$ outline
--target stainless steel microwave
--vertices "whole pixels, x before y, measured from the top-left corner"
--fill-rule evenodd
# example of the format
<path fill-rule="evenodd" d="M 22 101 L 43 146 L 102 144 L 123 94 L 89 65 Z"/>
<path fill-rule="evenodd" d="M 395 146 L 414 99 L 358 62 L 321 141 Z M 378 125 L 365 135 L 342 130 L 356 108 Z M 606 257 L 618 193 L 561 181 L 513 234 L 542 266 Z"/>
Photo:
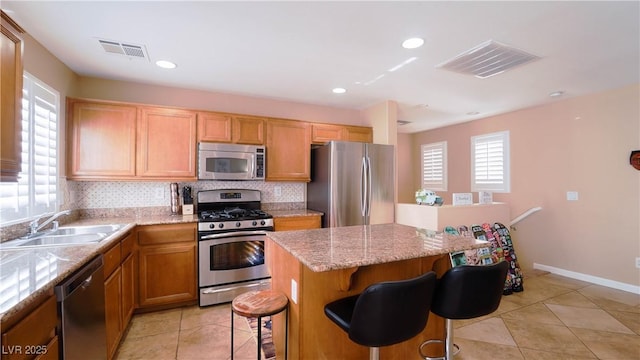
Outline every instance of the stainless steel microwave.
<path fill-rule="evenodd" d="M 198 146 L 198 180 L 264 180 L 265 176 L 265 146 L 260 146 L 201 142 Z"/>

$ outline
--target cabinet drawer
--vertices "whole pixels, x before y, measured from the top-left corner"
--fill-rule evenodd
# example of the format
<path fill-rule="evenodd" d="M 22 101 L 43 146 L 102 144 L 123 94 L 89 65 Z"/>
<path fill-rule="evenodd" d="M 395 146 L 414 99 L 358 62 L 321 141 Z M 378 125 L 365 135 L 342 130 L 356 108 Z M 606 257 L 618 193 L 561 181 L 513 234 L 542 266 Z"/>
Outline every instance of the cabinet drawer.
<path fill-rule="evenodd" d="M 59 339 L 56 335 L 45 347 L 40 348 L 41 352 L 34 360 L 55 360 L 59 359 Z"/>
<path fill-rule="evenodd" d="M 47 300 L 9 330 L 2 334 L 2 340 L 3 348 L 7 349 L 12 346 L 19 347 L 24 350 L 27 346 L 32 348 L 35 346 L 49 344 L 55 336 L 55 328 L 57 320 L 57 315 L 56 300 L 55 296 L 50 296 Z M 27 355 L 23 352 L 12 356 L 5 357 L 8 359 L 16 359 L 33 358 L 32 354 Z"/>
<path fill-rule="evenodd" d="M 121 240 L 121 259 L 124 260 L 131 253 L 132 253 L 134 245 L 134 240 L 135 238 L 133 233 L 129 233 L 125 238 Z"/>
<path fill-rule="evenodd" d="M 105 278 L 109 277 L 112 272 L 120 265 L 121 259 L 121 247 L 120 243 L 118 243 L 107 251 L 103 256 L 104 260 L 104 270 L 103 270 Z"/>
<path fill-rule="evenodd" d="M 188 224 L 155 225 L 140 227 L 138 231 L 138 241 L 139 245 L 148 245 L 183 242 L 191 242 L 196 240 L 196 225 L 192 223 Z"/>
<path fill-rule="evenodd" d="M 320 222 L 321 218 L 318 214 L 318 216 L 301 216 L 278 218 L 274 218 L 274 230 L 278 231 L 299 230 L 321 228 L 321 224 Z"/>

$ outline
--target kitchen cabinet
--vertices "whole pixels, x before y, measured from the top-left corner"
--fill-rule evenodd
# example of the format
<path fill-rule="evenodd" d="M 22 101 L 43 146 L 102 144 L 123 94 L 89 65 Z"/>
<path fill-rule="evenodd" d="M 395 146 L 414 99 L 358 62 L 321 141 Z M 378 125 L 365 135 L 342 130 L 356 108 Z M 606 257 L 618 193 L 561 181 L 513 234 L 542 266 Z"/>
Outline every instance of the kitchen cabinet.
<path fill-rule="evenodd" d="M 197 301 L 197 274 L 196 223 L 187 223 L 185 224 L 171 224 L 139 226 L 137 232 L 139 255 L 138 273 L 139 277 L 138 289 L 139 293 L 139 308 L 150 308 L 171 305 L 178 305 L 194 303 Z"/>
<path fill-rule="evenodd" d="M 278 217 L 274 217 L 274 231 L 304 230 L 312 229 L 316 229 L 321 227 L 321 215 L 314 215 L 312 216 L 300 216 Z"/>
<path fill-rule="evenodd" d="M 231 132 L 232 126 L 232 117 L 228 114 L 209 112 L 197 112 L 197 138 L 198 142 L 220 142 L 227 143 L 232 141 L 232 136 Z"/>
<path fill-rule="evenodd" d="M 2 37 L 0 44 L 0 91 L 2 95 L 0 111 L 0 182 L 16 182 L 21 168 L 21 110 L 22 96 L 23 66 L 22 62 L 23 42 L 21 35 L 24 31 L 9 17 L 5 13 L 1 12 L 0 32 Z"/>
<path fill-rule="evenodd" d="M 138 117 L 138 140 L 137 175 L 143 178 L 196 180 L 196 113 L 191 111 L 178 109 L 153 107 L 140 107 Z"/>
<path fill-rule="evenodd" d="M 233 143 L 255 145 L 264 145 L 264 126 L 265 120 L 264 118 L 245 116 L 233 116 L 232 133 L 232 139 Z"/>
<path fill-rule="evenodd" d="M 94 102 L 74 99 L 67 99 L 67 155 L 67 178 L 72 179 L 123 179 L 135 177 L 136 173 L 136 106 L 123 104 Z"/>
<path fill-rule="evenodd" d="M 373 131 L 371 127 L 349 126 L 333 124 L 329 124 L 311 123 L 312 131 L 312 144 L 323 144 L 332 140 L 341 141 L 366 142 L 371 143 L 373 140 Z"/>
<path fill-rule="evenodd" d="M 30 359 L 45 360 L 59 359 L 59 348 L 58 337 L 56 333 L 57 315 L 57 306 L 56 297 L 51 293 L 47 298 L 25 316 L 12 325 L 5 324 L 3 320 L 2 329 L 2 349 L 1 356 L 2 360 L 23 360 Z"/>
<path fill-rule="evenodd" d="M 134 299 L 135 287 L 133 267 L 135 255 L 133 250 L 135 238 L 134 232 L 130 232 L 120 241 L 104 253 L 105 297 L 105 310 L 106 326 L 107 348 L 107 358 L 111 360 L 114 356 L 120 341 L 130 321 L 134 309 L 135 303 Z"/>
<path fill-rule="evenodd" d="M 268 119 L 266 127 L 266 151 L 267 155 L 266 170 L 266 181 L 310 181 L 310 157 L 311 131 L 308 123 L 299 121 L 278 119 Z"/>

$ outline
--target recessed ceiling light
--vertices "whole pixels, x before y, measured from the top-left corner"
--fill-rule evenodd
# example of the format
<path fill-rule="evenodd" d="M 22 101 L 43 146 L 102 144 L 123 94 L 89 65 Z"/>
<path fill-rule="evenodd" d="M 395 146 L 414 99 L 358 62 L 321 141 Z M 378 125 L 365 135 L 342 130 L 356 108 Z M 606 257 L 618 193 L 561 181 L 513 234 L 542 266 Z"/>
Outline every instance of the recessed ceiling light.
<path fill-rule="evenodd" d="M 424 44 L 424 40 L 421 38 L 411 38 L 404 41 L 403 40 L 402 46 L 407 49 L 414 49 L 419 47 L 423 45 Z"/>
<path fill-rule="evenodd" d="M 564 91 L 556 91 L 551 93 L 548 95 L 551 97 L 559 97 L 564 95 Z"/>
<path fill-rule="evenodd" d="M 336 94 L 341 94 L 346 93 L 346 89 L 338 87 L 333 89 L 332 88 L 332 92 Z"/>
<path fill-rule="evenodd" d="M 156 65 L 162 68 L 168 69 L 172 69 L 176 68 L 177 65 L 174 63 L 169 61 L 163 60 L 158 60 L 157 62 L 156 60 Z"/>

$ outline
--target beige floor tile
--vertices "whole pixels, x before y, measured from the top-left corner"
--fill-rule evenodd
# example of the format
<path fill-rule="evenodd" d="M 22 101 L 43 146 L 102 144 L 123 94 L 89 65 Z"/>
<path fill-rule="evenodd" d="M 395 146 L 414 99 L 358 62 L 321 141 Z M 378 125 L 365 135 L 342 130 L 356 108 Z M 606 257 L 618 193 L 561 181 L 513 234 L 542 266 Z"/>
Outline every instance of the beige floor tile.
<path fill-rule="evenodd" d="M 127 337 L 130 338 L 142 337 L 164 333 L 171 332 L 177 333 L 179 331 L 182 312 L 181 308 L 156 312 L 136 315 L 132 319 Z"/>
<path fill-rule="evenodd" d="M 177 331 L 173 332 L 163 333 L 142 337 L 132 338 L 128 336 L 120 346 L 115 358 L 118 360 L 172 360 L 176 359 L 176 354 L 178 343 L 178 337 L 179 333 Z"/>
<path fill-rule="evenodd" d="M 229 304 L 221 304 L 223 305 L 218 305 L 201 308 L 197 306 L 187 307 L 183 309 L 182 319 L 180 325 L 181 329 L 188 329 L 198 327 L 205 325 L 218 325 L 230 327 L 231 310 Z M 250 329 L 245 318 L 236 315 L 234 318 L 234 327 L 239 330 L 246 331 L 250 331 Z"/>
<path fill-rule="evenodd" d="M 631 335 L 625 334 L 576 328 L 570 328 L 600 360 L 635 360 L 640 359 L 640 336 L 635 334 Z"/>
<path fill-rule="evenodd" d="M 182 360 L 213 359 L 217 360 L 230 358 L 230 347 L 231 341 L 230 336 L 230 328 L 219 325 L 206 325 L 196 328 L 184 329 L 180 332 L 177 355 L 177 360 Z M 251 334 L 243 331 L 238 331 L 234 333 L 234 348 L 239 349 L 246 343 L 253 338 Z M 257 343 L 253 342 L 257 348 Z"/>
<path fill-rule="evenodd" d="M 454 330 L 454 339 L 463 339 L 481 341 L 496 344 L 511 346 L 517 346 L 510 334 L 502 319 L 497 317 L 494 317 L 466 326 Z"/>
<path fill-rule="evenodd" d="M 604 309 L 632 312 L 640 313 L 640 295 L 632 293 L 597 285 L 591 285 L 578 290 L 580 293 L 588 298 L 596 304 Z"/>
<path fill-rule="evenodd" d="M 601 309 L 592 309 L 552 304 L 545 304 L 566 326 L 587 329 L 607 331 L 619 333 L 634 334 L 632 331 L 605 311 Z"/>
<path fill-rule="evenodd" d="M 570 306 L 588 308 L 599 308 L 596 304 L 583 295 L 576 291 L 572 291 L 572 292 L 554 297 L 543 301 L 546 304 L 553 304 Z"/>
<path fill-rule="evenodd" d="M 506 325 L 513 337 L 518 347 L 527 349 L 540 350 L 542 349 L 559 353 L 558 359 L 561 359 L 563 354 L 586 357 L 592 356 L 591 352 L 566 326 L 537 323 L 525 323 L 517 320 L 503 319 Z"/>
<path fill-rule="evenodd" d="M 541 303 L 537 303 L 500 315 L 504 319 L 508 319 L 515 320 L 523 322 L 536 322 L 548 324 L 561 325 L 563 324 L 558 317 L 545 306 Z"/>
<path fill-rule="evenodd" d="M 456 360 L 524 360 L 524 358 L 517 347 L 484 342 L 465 339 L 457 339 L 456 342 L 460 347 L 460 352 L 455 357 Z"/>
<path fill-rule="evenodd" d="M 557 360 L 561 359 L 564 360 L 585 360 L 596 359 L 595 355 L 587 356 L 575 356 L 570 354 L 545 351 L 537 350 L 532 349 L 520 348 L 521 353 L 524 355 L 524 360 Z"/>
<path fill-rule="evenodd" d="M 608 313 L 637 334 L 640 335 L 640 313 L 628 312 L 611 310 L 607 310 Z"/>
<path fill-rule="evenodd" d="M 580 289 L 592 284 L 590 283 L 553 274 L 546 274 L 548 275 L 538 277 L 530 281 L 551 285 L 558 286 L 569 289 L 574 290 Z"/>

